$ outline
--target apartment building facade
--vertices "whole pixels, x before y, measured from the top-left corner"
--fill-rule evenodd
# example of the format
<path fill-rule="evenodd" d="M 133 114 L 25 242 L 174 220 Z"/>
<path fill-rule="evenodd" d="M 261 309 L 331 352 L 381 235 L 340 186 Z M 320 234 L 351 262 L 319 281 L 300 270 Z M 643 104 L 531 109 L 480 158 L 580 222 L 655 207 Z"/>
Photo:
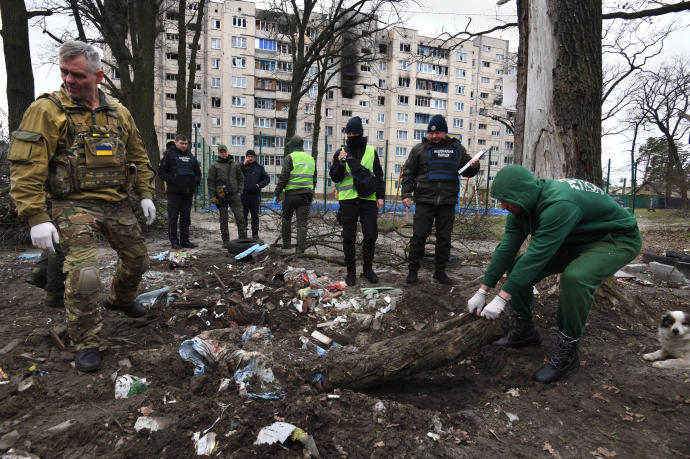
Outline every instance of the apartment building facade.
<path fill-rule="evenodd" d="M 424 137 L 430 117 L 439 113 L 446 118 L 450 133 L 458 136 L 471 154 L 481 149 L 491 150 L 491 157 L 485 155 L 479 177 L 485 183 L 490 170 L 491 179 L 502 166 L 513 163 L 513 133 L 491 115 L 510 120 L 515 111 L 501 106 L 504 75 L 514 71 L 514 64 L 509 64 L 508 41 L 488 37 L 480 37 L 448 49 L 432 38 L 421 36 L 416 30 L 396 28 L 377 35 L 375 42 L 375 61 L 359 63 L 354 95 L 345 98 L 341 89 L 330 90 L 324 99 L 319 144 L 313 146 L 314 116 L 316 93 L 315 87 L 301 100 L 296 134 L 304 138 L 306 151 L 318 150 L 317 168 L 319 179 L 316 192 L 331 194 L 334 186 L 327 177 L 328 162 L 344 142 L 343 128 L 351 116 L 361 116 L 370 144 L 375 147 L 386 173 L 388 195 L 395 195 L 401 169 L 412 147 Z M 267 15 L 252 2 L 237 0 L 209 2 L 197 55 L 197 74 L 194 94 L 193 121 L 206 149 L 215 152 L 218 144 L 226 144 L 234 157 L 243 158 L 246 149 L 255 149 L 271 178 L 268 191 L 272 190 L 281 168 L 291 87 L 292 62 L 290 44 L 275 33 L 276 25 L 265 19 Z M 162 36 L 157 58 L 155 115 L 161 146 L 174 137 L 177 122 L 175 101 L 177 65 L 176 55 L 179 36 L 173 19 Z M 201 162 L 208 168 L 211 158 Z"/>

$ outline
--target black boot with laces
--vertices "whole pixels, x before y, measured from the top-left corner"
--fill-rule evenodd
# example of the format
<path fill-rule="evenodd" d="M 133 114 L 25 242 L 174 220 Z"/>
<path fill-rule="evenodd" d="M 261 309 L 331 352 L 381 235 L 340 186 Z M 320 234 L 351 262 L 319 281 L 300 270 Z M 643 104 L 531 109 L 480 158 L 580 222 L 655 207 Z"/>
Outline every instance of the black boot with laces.
<path fill-rule="evenodd" d="M 553 353 L 546 363 L 533 375 L 533 379 L 542 383 L 550 383 L 555 382 L 561 379 L 568 373 L 579 366 L 578 345 L 579 340 L 567 336 L 559 331 L 556 335 L 556 347 Z"/>
<path fill-rule="evenodd" d="M 531 345 L 541 345 L 542 340 L 537 330 L 531 317 L 527 317 L 517 314 L 511 308 L 511 315 L 510 328 L 508 334 L 495 342 L 494 344 L 504 347 L 515 348 L 519 348 Z"/>

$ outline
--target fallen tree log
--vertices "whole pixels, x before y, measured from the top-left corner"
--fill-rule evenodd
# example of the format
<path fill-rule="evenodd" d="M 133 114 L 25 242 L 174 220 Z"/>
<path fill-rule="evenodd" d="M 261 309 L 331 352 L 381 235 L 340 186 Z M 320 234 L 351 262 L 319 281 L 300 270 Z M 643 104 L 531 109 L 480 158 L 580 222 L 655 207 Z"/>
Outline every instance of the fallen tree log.
<path fill-rule="evenodd" d="M 459 316 L 426 329 L 391 338 L 360 349 L 354 353 L 348 353 L 342 350 L 333 350 L 319 361 L 319 366 L 314 373 L 321 373 L 323 377 L 322 385 L 324 390 L 337 387 L 358 390 L 377 386 L 387 382 L 444 366 L 501 337 L 504 333 L 498 321 L 490 321 L 474 317 L 468 313 L 464 313 Z"/>

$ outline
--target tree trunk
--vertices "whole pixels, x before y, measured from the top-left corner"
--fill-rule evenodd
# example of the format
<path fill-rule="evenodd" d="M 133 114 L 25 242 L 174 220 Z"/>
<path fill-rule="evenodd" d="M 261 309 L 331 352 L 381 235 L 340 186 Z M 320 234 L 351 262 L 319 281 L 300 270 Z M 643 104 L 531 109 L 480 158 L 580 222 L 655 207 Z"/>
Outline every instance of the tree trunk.
<path fill-rule="evenodd" d="M 26 8 L 23 0 L 0 0 L 0 10 L 2 22 L 2 34 L 6 69 L 7 83 L 6 91 L 8 103 L 8 125 L 10 133 L 18 128 L 25 111 L 34 99 L 34 80 L 31 62 Z"/>
<path fill-rule="evenodd" d="M 518 13 L 520 37 L 518 56 L 518 104 L 517 129 L 519 162 L 540 178 L 580 178 L 602 186 L 601 157 L 601 95 L 602 91 L 601 42 L 601 0 L 584 0 L 576 2 L 564 2 L 556 0 L 518 0 Z"/>
<path fill-rule="evenodd" d="M 155 129 L 153 108 L 155 99 L 154 81 L 155 45 L 159 30 L 158 17 L 160 4 L 158 0 L 139 0 L 130 2 L 130 28 L 133 52 L 132 67 L 134 69 L 129 108 L 141 134 L 152 166 L 157 170 L 160 156 L 157 134 Z"/>
<path fill-rule="evenodd" d="M 393 380 L 404 378 L 417 373 L 434 369 L 447 365 L 485 345 L 494 341 L 504 335 L 498 321 L 478 320 L 468 313 L 463 313 L 457 317 L 441 323 L 426 330 L 417 331 L 375 343 L 352 354 L 341 352 L 332 352 L 319 361 L 320 366 L 318 370 L 325 376 L 325 387 L 330 389 L 336 387 L 358 390 L 380 385 Z"/>

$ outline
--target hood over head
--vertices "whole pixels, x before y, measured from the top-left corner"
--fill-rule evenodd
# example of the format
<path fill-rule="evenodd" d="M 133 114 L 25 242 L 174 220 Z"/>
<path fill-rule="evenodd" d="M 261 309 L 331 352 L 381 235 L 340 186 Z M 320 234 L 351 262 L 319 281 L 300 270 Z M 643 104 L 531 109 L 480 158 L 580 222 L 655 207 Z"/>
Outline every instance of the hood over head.
<path fill-rule="evenodd" d="M 304 143 L 303 139 L 299 136 L 296 135 L 289 139 L 289 140 L 287 144 L 287 148 L 288 152 L 301 151 L 303 148 Z"/>
<path fill-rule="evenodd" d="M 541 192 L 541 184 L 528 169 L 519 165 L 509 165 L 501 169 L 497 174 L 492 184 L 490 194 L 493 198 L 518 205 L 526 212 L 532 211 L 536 206 L 537 201 Z"/>

